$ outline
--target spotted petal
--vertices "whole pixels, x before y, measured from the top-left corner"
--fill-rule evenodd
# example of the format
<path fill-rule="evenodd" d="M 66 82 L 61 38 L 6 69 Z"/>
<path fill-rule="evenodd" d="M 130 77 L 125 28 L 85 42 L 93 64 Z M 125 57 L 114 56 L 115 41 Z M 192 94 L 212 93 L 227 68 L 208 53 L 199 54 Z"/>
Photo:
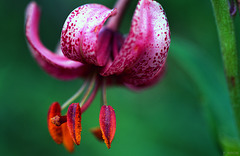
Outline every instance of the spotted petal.
<path fill-rule="evenodd" d="M 99 49 L 98 45 L 102 45 L 98 43 L 97 45 L 100 31 L 104 23 L 108 17 L 113 15 L 116 13 L 116 9 L 111 10 L 106 7 L 102 5 L 96 4 L 87 4 L 77 8 L 71 12 L 64 24 L 62 31 L 61 38 L 61 48 L 64 55 L 70 59 L 78 61 L 85 63 L 92 64 L 99 66 L 105 65 L 109 54 L 105 51 Z"/>
<path fill-rule="evenodd" d="M 41 67 L 48 73 L 53 76 L 57 78 L 66 80 L 67 79 L 72 79 L 81 76 L 85 76 L 89 67 L 79 62 L 74 61 L 70 60 L 64 56 L 63 55 L 59 55 L 52 52 L 45 47 L 40 40 L 38 32 L 38 28 L 40 16 L 40 10 L 36 3 L 35 2 L 31 2 L 28 6 L 26 10 L 26 14 L 25 29 L 26 36 L 29 47 L 33 55 Z"/>
<path fill-rule="evenodd" d="M 144 51 L 143 52 L 145 37 L 146 39 L 147 24 L 146 19 L 147 21 L 146 12 L 144 11 L 140 11 L 143 9 L 143 5 L 141 5 L 143 1 L 140 1 L 136 9 L 132 20 L 131 27 L 129 33 L 124 42 L 120 50 L 118 55 L 115 55 L 115 57 L 113 61 L 110 60 L 103 70 L 99 73 L 103 76 L 107 76 L 115 74 L 117 74 L 117 75 L 121 73 L 127 68 L 131 67 L 138 59 L 142 54 Z"/>
<path fill-rule="evenodd" d="M 162 74 L 161 70 L 163 69 L 166 59 L 170 44 L 170 32 L 168 22 L 163 9 L 161 5 L 155 1 L 149 0 L 142 0 L 139 4 L 141 9 L 139 10 L 144 14 L 141 18 L 145 18 L 144 22 L 146 29 L 146 39 L 144 45 L 144 49 L 143 47 L 144 52 L 138 61 L 130 68 L 124 71 L 123 81 L 128 84 L 138 87 L 153 83 L 156 79 L 158 77 Z"/>
<path fill-rule="evenodd" d="M 152 0 L 140 0 L 138 4 L 133 18 L 130 32 L 123 45 L 118 56 L 115 58 L 113 62 L 107 65 L 101 74 L 105 76 L 115 74 L 121 74 L 123 71 L 122 77 L 123 82 L 127 85 L 132 86 L 138 88 L 142 86 L 146 86 L 152 83 L 151 81 L 156 80 L 156 77 L 160 77 L 160 72 L 165 62 L 170 43 L 170 34 L 168 22 L 163 9 L 160 4 Z"/>
<path fill-rule="evenodd" d="M 139 90 L 152 86 L 158 82 L 165 74 L 165 67 L 166 69 L 165 64 L 164 66 L 155 76 L 150 79 L 149 79 L 146 81 L 136 85 L 137 84 L 134 84 L 123 82 L 124 85 L 129 88 L 133 90 L 137 90 L 135 91 Z M 128 77 L 125 77 L 125 74 L 122 79 L 121 81 L 121 77 L 119 78 L 121 82 L 122 81 L 125 79 L 128 79 Z M 141 81 L 140 79 L 139 81 Z"/>

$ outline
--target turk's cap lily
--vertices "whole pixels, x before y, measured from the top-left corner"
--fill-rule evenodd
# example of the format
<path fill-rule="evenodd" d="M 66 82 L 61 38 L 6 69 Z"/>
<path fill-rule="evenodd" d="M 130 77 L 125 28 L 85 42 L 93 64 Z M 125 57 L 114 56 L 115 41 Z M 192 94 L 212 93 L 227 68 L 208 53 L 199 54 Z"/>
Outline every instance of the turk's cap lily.
<path fill-rule="evenodd" d="M 168 50 L 170 45 L 170 32 L 168 22 L 164 10 L 160 4 L 151 0 L 140 0 L 135 11 L 129 33 L 126 38 L 125 38 L 115 31 L 107 24 L 104 26 L 105 21 L 109 18 L 109 22 L 118 12 L 117 8 L 111 9 L 99 4 L 87 4 L 79 7 L 72 11 L 68 17 L 63 27 L 61 37 L 61 48 L 58 52 L 54 53 L 46 48 L 39 39 L 38 29 L 40 14 L 40 10 L 35 2 L 30 3 L 27 8 L 26 15 L 26 35 L 29 47 L 34 57 L 43 69 L 51 75 L 57 78 L 67 80 L 79 77 L 87 77 L 91 71 L 96 71 L 100 76 L 112 78 L 113 76 L 117 81 L 117 82 L 132 88 L 139 88 L 148 86 L 156 82 L 161 77 L 166 59 Z"/>
<path fill-rule="evenodd" d="M 67 150 L 71 152 L 74 150 L 74 144 L 80 145 L 82 127 L 81 124 L 81 114 L 89 107 L 95 96 L 100 86 L 102 88 L 103 104 L 100 111 L 99 120 L 100 128 L 92 132 L 101 140 L 103 140 L 110 149 L 116 130 L 116 119 L 115 112 L 112 106 L 107 105 L 106 98 L 106 86 L 110 84 L 117 84 L 124 85 L 132 89 L 139 89 L 153 85 L 161 78 L 165 70 L 165 64 L 170 44 L 170 32 L 168 22 L 164 10 L 160 4 L 152 0 L 139 0 L 132 21 L 129 34 L 125 37 L 117 31 L 119 20 L 122 14 L 121 9 L 121 5 L 126 5 L 127 0 L 121 0 L 116 4 L 116 8 L 111 9 L 99 4 L 87 4 L 79 7 L 72 11 L 64 23 L 61 34 L 61 39 L 59 47 L 55 53 L 46 48 L 42 43 L 38 34 L 38 30 L 40 15 L 40 10 L 38 6 L 35 2 L 31 2 L 28 6 L 26 12 L 25 31 L 28 45 L 32 54 L 41 67 L 48 73 L 56 78 L 63 80 L 71 80 L 79 77 L 87 79 L 79 90 L 68 100 L 61 106 L 56 101 L 50 106 L 47 119 L 49 132 L 54 141 L 59 144 L 63 143 Z M 79 97 L 88 84 L 88 87 L 80 103 L 71 103 L 78 97 Z M 62 116 L 61 111 L 69 105 L 67 114 Z"/>

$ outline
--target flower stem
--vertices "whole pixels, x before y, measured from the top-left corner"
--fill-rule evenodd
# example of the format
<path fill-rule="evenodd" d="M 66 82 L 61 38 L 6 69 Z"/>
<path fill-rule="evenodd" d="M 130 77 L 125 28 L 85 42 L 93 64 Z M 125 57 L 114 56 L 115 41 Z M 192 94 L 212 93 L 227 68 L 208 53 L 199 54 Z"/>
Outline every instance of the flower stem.
<path fill-rule="evenodd" d="M 240 85 L 238 64 L 238 60 L 236 42 L 234 28 L 232 19 L 230 15 L 228 1 L 226 0 L 211 0 L 213 6 L 213 10 L 215 14 L 217 28 L 218 30 L 219 39 L 222 53 L 224 68 L 227 82 L 231 101 L 232 107 L 234 111 L 235 117 L 235 119 L 237 123 L 238 131 L 238 135 L 240 131 Z"/>
<path fill-rule="evenodd" d="M 216 20 L 218 31 L 223 59 L 224 66 L 228 85 L 230 93 L 230 97 L 232 101 L 233 106 L 236 107 L 240 107 L 240 93 L 239 89 L 240 89 L 239 83 L 238 68 L 238 60 L 236 44 L 235 35 L 233 24 L 233 22 L 230 16 L 229 11 L 227 0 L 212 0 L 212 2 L 216 18 Z"/>
<path fill-rule="evenodd" d="M 129 1 L 130 0 L 118 0 L 115 5 L 114 8 L 117 8 L 117 14 L 114 16 L 110 18 L 109 19 L 106 25 L 107 25 L 108 28 L 114 31 L 118 31 L 117 30 L 120 24 L 121 20 L 126 8 Z"/>

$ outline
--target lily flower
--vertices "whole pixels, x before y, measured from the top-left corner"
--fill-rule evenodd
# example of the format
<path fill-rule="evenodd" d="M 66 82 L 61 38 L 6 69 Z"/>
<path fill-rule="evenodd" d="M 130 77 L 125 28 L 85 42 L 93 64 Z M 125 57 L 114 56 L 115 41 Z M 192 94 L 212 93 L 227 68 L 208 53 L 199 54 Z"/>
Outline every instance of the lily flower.
<path fill-rule="evenodd" d="M 66 80 L 71 80 L 77 78 L 83 78 L 85 81 L 78 91 L 68 100 L 61 106 L 57 103 L 53 103 L 49 108 L 48 123 L 49 131 L 53 139 L 59 144 L 64 143 L 66 148 L 70 151 L 73 151 L 72 141 L 79 146 L 81 136 L 81 114 L 89 107 L 95 96 L 99 88 L 102 88 L 102 107 L 100 112 L 99 121 L 102 137 L 108 148 L 110 148 L 116 129 L 116 121 L 114 109 L 106 103 L 106 85 L 122 85 L 134 90 L 142 89 L 150 86 L 156 83 L 162 76 L 164 72 L 166 59 L 170 44 L 170 33 L 168 21 L 162 6 L 154 0 L 139 0 L 133 16 L 131 26 L 128 35 L 124 36 L 118 32 L 118 28 L 125 9 L 129 0 L 118 0 L 113 10 L 99 4 L 87 4 L 79 7 L 72 11 L 67 18 L 62 28 L 60 45 L 58 49 L 55 53 L 45 47 L 42 43 L 39 36 L 38 31 L 40 12 L 39 6 L 35 2 L 31 2 L 27 7 L 26 11 L 25 32 L 28 45 L 33 56 L 41 67 L 49 74 L 57 79 Z M 61 116 L 61 111 L 69 105 L 67 116 Z M 83 92 L 85 89 L 85 93 L 79 103 L 73 103 Z"/>

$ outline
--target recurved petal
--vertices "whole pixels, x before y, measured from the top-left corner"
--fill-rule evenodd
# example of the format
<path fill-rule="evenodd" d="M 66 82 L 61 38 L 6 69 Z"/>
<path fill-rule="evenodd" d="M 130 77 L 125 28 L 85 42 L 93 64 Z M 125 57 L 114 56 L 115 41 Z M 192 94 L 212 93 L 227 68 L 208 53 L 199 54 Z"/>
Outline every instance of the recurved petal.
<path fill-rule="evenodd" d="M 141 79 L 135 79 L 136 83 L 135 81 L 135 84 L 128 83 L 124 82 L 126 83 L 123 82 L 124 85 L 129 88 L 133 90 L 137 90 L 135 91 L 139 90 L 144 89 L 148 87 L 152 86 L 158 82 L 165 74 L 166 69 L 165 64 L 163 67 L 154 77 L 143 82 L 142 81 Z M 139 83 L 137 82 L 138 80 L 139 82 Z M 124 78 L 123 79 L 124 81 Z"/>
<path fill-rule="evenodd" d="M 136 8 L 132 21 L 130 30 L 128 35 L 124 41 L 119 53 L 114 59 L 112 62 L 110 60 L 108 63 L 100 73 L 102 76 L 106 76 L 110 75 L 117 74 L 117 75 L 121 73 L 127 68 L 131 67 L 138 59 L 142 54 L 143 51 L 144 53 L 144 44 L 146 36 L 147 26 L 146 20 L 147 20 L 146 12 L 144 9 L 143 1 L 140 0 Z"/>
<path fill-rule="evenodd" d="M 67 124 L 68 123 L 65 123 L 61 125 L 62 127 L 63 139 L 63 143 L 65 147 L 69 152 L 73 152 L 74 150 L 74 143 L 68 129 Z"/>
<path fill-rule="evenodd" d="M 99 118 L 100 128 L 102 132 L 102 136 L 106 145 L 107 145 L 108 149 L 111 147 L 111 144 L 115 134 L 116 128 L 116 118 L 114 110 L 111 106 L 109 106 L 104 105 L 101 107 L 100 114 Z"/>
<path fill-rule="evenodd" d="M 51 119 L 56 116 L 56 115 L 61 116 L 61 107 L 58 102 L 54 102 L 50 107 L 48 113 L 47 119 L 48 127 L 49 132 L 52 138 L 57 144 L 61 144 L 63 140 L 62 131 L 62 130 L 61 126 L 57 126 L 51 122 Z"/>
<path fill-rule="evenodd" d="M 118 56 L 114 60 L 113 62 L 108 64 L 100 74 L 104 76 L 115 74 L 125 73 L 124 80 L 125 82 L 136 86 L 140 86 L 144 84 L 147 84 L 149 80 L 153 79 L 156 75 L 161 69 L 165 62 L 167 56 L 167 52 L 170 44 L 170 34 L 168 22 L 162 6 L 158 3 L 154 1 L 150 0 L 140 0 L 135 11 L 130 31 L 123 45 L 122 46 Z"/>
<path fill-rule="evenodd" d="M 138 86 L 142 86 L 147 84 L 151 84 L 151 81 L 154 81 L 157 76 L 160 75 L 166 60 L 170 44 L 170 34 L 169 25 L 166 16 L 162 7 L 159 3 L 151 0 L 141 0 L 139 4 L 141 9 L 140 10 L 144 16 L 140 17 L 145 19 L 143 23 L 144 23 L 146 32 L 147 33 L 146 38 L 143 49 L 144 51 L 142 55 L 138 61 L 132 67 L 125 70 L 122 80 L 127 84 L 138 87 Z"/>
<path fill-rule="evenodd" d="M 97 44 L 99 33 L 104 23 L 108 17 L 113 15 L 116 13 L 116 9 L 111 10 L 106 7 L 102 5 L 96 4 L 87 4 L 77 8 L 71 12 L 64 24 L 62 31 L 61 38 L 61 48 L 64 55 L 70 59 L 90 64 L 94 64 L 98 66 L 103 66 L 106 62 L 106 56 L 105 51 L 98 50 L 98 44 Z M 105 54 L 98 54 L 103 53 Z"/>
<path fill-rule="evenodd" d="M 68 79 L 72 79 L 81 76 L 85 76 L 89 67 L 79 62 L 73 61 L 65 57 L 66 56 L 56 54 L 52 52 L 45 47 L 40 40 L 38 32 L 39 21 L 40 17 L 40 10 L 36 3 L 35 2 L 31 2 L 27 7 L 26 11 L 25 30 L 26 37 L 30 50 L 32 53 L 34 57 L 39 64 L 46 72 L 55 77 L 61 79 L 67 80 Z"/>
<path fill-rule="evenodd" d="M 74 103 L 70 105 L 68 109 L 67 116 L 67 123 L 68 129 L 73 141 L 74 141 L 74 143 L 78 145 L 80 144 L 81 136 L 82 127 L 81 124 L 81 110 L 79 104 L 80 103 Z"/>

